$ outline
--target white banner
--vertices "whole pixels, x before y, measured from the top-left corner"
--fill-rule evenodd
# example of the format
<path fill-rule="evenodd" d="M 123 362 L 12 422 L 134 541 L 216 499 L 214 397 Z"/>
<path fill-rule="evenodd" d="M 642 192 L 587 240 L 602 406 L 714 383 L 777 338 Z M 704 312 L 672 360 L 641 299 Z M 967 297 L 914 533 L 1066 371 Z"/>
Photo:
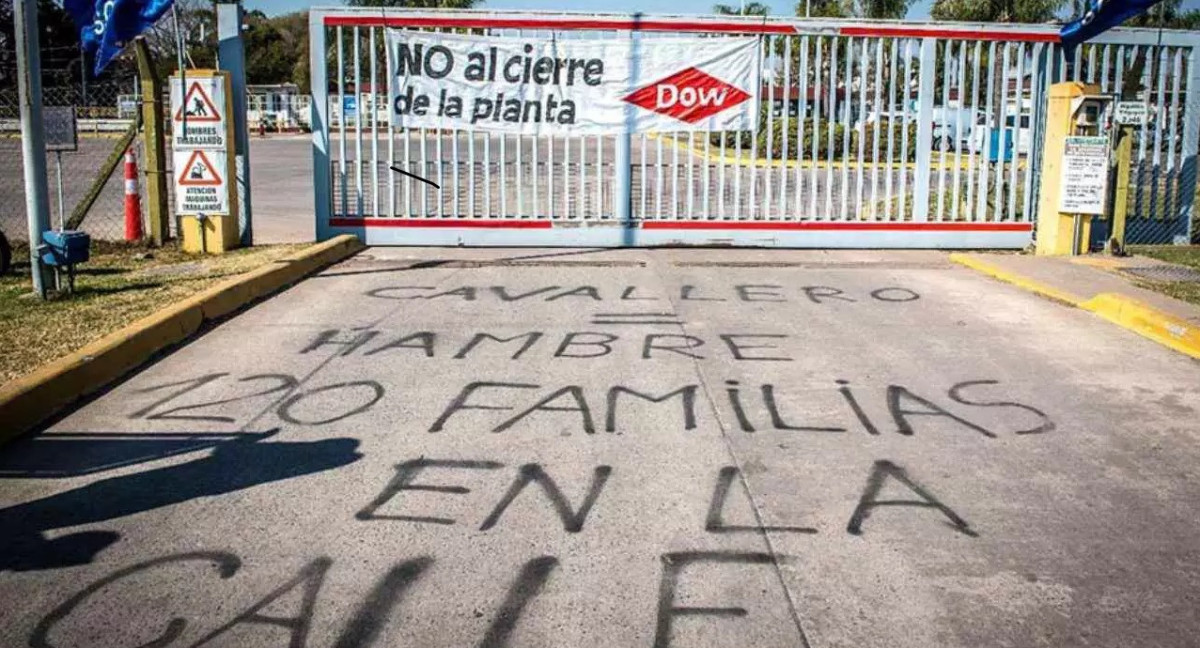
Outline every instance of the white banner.
<path fill-rule="evenodd" d="M 395 77 L 390 98 L 392 117 L 397 127 L 489 130 L 532 135 L 591 135 L 655 131 L 746 130 L 756 128 L 760 75 L 759 39 L 755 38 L 623 39 L 600 41 L 470 36 L 391 29 L 388 34 L 388 48 Z"/>

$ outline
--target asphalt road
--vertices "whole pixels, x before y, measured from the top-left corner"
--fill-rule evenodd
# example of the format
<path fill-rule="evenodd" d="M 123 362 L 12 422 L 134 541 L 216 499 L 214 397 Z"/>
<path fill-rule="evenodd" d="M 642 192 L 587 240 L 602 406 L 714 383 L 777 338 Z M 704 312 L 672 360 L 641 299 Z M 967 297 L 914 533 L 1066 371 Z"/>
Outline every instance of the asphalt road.
<path fill-rule="evenodd" d="M 649 646 L 762 647 L 1193 646 L 1200 631 L 1196 594 L 1200 589 L 1200 364 L 1097 319 L 950 265 L 937 253 L 644 250 L 592 251 L 370 249 L 225 322 L 0 457 L 0 644 L 7 646 L 422 646 Z"/>

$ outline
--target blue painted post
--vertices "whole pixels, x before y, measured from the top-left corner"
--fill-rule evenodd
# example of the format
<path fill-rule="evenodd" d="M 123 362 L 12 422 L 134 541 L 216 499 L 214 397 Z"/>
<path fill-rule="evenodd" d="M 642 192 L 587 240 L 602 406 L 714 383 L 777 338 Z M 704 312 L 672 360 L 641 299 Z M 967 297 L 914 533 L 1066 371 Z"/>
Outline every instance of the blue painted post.
<path fill-rule="evenodd" d="M 251 200 L 251 180 L 249 160 L 249 134 L 247 120 L 246 80 L 244 48 L 241 33 L 243 18 L 242 6 L 238 3 L 223 3 L 217 3 L 217 27 L 219 43 L 218 56 L 218 68 L 230 73 L 232 96 L 232 115 L 228 116 L 233 120 L 234 132 L 236 178 L 235 185 L 238 197 L 238 221 L 241 246 L 253 246 L 253 224 Z"/>

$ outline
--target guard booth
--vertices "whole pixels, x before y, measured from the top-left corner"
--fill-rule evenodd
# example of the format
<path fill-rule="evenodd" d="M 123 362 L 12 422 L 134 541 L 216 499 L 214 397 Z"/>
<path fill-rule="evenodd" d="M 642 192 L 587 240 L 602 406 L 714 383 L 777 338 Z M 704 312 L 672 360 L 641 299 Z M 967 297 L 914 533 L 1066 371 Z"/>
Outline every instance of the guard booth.
<path fill-rule="evenodd" d="M 1024 248 L 1032 241 L 1038 198 L 1047 93 L 1051 83 L 1076 79 L 1145 103 L 1152 118 L 1136 138 L 1128 242 L 1187 239 L 1195 197 L 1197 144 L 1200 136 L 1200 33 L 1120 29 L 1104 33 L 1065 59 L 1055 26 L 884 22 L 716 16 L 587 15 L 556 13 L 329 8 L 310 11 L 314 177 L 318 238 L 353 232 L 371 245 L 584 246 L 714 245 L 881 248 Z M 581 102 L 570 126 L 527 129 L 504 126 L 505 119 L 462 121 L 443 97 L 504 91 L 509 99 L 545 96 L 515 87 L 555 70 L 553 61 L 536 68 L 542 50 L 570 59 L 577 53 L 610 51 L 596 87 L 619 86 L 620 93 Z M 727 86 L 747 96 L 734 107 L 708 114 L 684 111 L 673 120 L 650 104 L 703 100 L 704 92 Z M 387 119 L 329 119 L 365 86 L 389 100 Z M 489 59 L 529 52 L 528 64 L 514 63 L 515 82 L 502 88 L 487 78 Z M 749 74 L 730 72 L 714 49 L 752 40 Z M 625 128 L 600 129 L 611 103 L 624 108 Z M 485 81 L 473 86 L 465 77 L 472 52 L 478 54 Z M 433 68 L 413 67 L 419 44 L 423 57 L 434 51 Z M 414 115 L 413 100 L 425 95 L 425 115 Z M 697 52 L 671 59 L 670 51 Z"/>

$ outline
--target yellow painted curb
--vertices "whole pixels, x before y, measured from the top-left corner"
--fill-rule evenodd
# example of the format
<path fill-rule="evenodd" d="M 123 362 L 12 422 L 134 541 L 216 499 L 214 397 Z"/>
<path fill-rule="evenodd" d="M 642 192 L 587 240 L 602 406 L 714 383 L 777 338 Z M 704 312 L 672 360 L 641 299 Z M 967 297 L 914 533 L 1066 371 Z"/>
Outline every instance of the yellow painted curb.
<path fill-rule="evenodd" d="M 1200 327 L 1180 318 L 1165 313 L 1148 304 L 1117 293 L 1101 293 L 1083 303 L 1080 307 L 1120 326 L 1191 357 L 1200 359 Z"/>
<path fill-rule="evenodd" d="M 0 386 L 0 444 L 7 442 L 42 422 L 74 402 L 99 390 L 141 365 L 159 352 L 186 339 L 200 329 L 204 322 L 219 319 L 255 300 L 278 290 L 329 264 L 336 262 L 362 249 L 362 243 L 353 235 L 343 235 L 309 247 L 293 255 L 228 280 L 182 301 L 170 305 L 37 370 Z"/>
<path fill-rule="evenodd" d="M 1017 275 L 985 261 L 965 253 L 951 253 L 949 257 L 951 261 L 988 275 L 1000 280 L 1017 286 L 1039 295 L 1071 306 L 1078 307 L 1083 303 L 1082 299 L 1074 295 L 1047 285 L 1040 282 Z"/>
<path fill-rule="evenodd" d="M 1108 321 L 1191 357 L 1200 359 L 1200 326 L 1161 311 L 1148 304 L 1119 293 L 1100 293 L 1088 299 L 1082 299 L 1044 284 L 1007 271 L 995 265 L 967 254 L 953 253 L 949 256 L 951 261 L 1046 297 L 1093 313 Z"/>

